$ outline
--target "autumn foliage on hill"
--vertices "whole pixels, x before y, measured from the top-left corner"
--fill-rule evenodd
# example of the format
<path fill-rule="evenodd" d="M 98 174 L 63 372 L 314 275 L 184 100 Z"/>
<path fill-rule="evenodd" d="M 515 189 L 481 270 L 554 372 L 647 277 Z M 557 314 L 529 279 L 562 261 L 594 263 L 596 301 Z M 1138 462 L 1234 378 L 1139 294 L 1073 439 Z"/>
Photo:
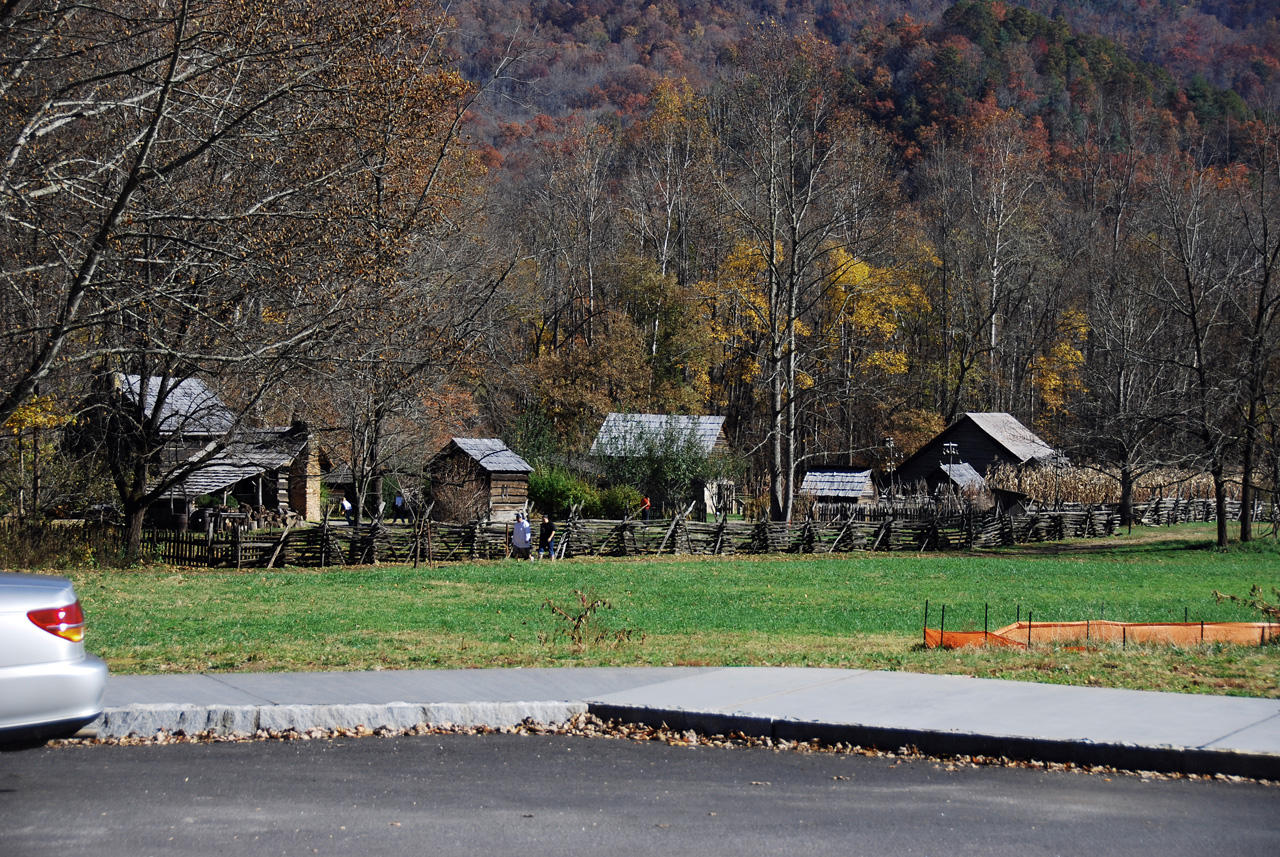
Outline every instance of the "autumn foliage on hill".
<path fill-rule="evenodd" d="M 823 16 L 728 14 L 725 7 L 644 7 L 562 4 L 531 7 L 528 75 L 507 93 L 516 98 L 476 114 L 474 132 L 489 143 L 511 218 L 491 224 L 522 253 L 527 312 L 511 346 L 536 386 L 490 390 L 491 413 L 538 413 L 564 445 L 582 444 L 609 409 L 722 413 L 749 466 L 749 491 L 768 498 L 773 517 L 789 515 L 798 475 L 813 465 L 882 466 L 893 457 L 883 437 L 916 438 L 967 410 L 1009 411 L 1059 444 L 1116 471 L 1125 485 L 1173 459 L 1220 472 L 1220 480 L 1257 480 L 1274 392 L 1276 300 L 1266 232 L 1232 264 L 1224 261 L 1231 230 L 1275 216 L 1266 164 L 1241 162 L 1275 136 L 1266 101 L 1278 89 L 1263 26 L 1215 33 L 1235 50 L 1191 73 L 1115 26 L 1111 38 L 1078 30 L 1070 20 L 1007 4 L 964 0 L 919 18 L 850 11 L 845 30 Z M 1250 394 L 1205 371 L 1232 362 L 1245 339 L 1262 349 Z M 1218 219 L 1191 243 L 1216 259 L 1191 258 L 1176 218 L 1190 206 L 1209 206 Z M 1230 296 L 1201 268 L 1214 265 L 1240 285 Z M 1189 336 L 1206 349 L 1188 363 L 1182 356 Z M 1253 414 L 1228 427 L 1224 407 Z M 1190 180 L 1207 196 L 1174 191 Z M 1248 74 L 1231 64 L 1249 55 Z"/>
<path fill-rule="evenodd" d="M 1245 496 L 1280 485 L 1280 285 L 1279 43 L 1275 21 L 1245 4 L 1078 3 L 1063 9 L 980 0 L 899 2 L 463 3 L 446 13 L 426 2 L 330 3 L 303 28 L 289 16 L 308 3 L 235 5 L 262 24 L 253 38 L 214 0 L 130 0 L 129 15 L 71 14 L 61 0 L 27 0 L 0 6 L 0 61 L 5 77 L 5 314 L 0 416 L 9 419 L 42 394 L 72 423 L 89 387 L 116 372 L 205 381 L 228 396 L 240 427 L 309 418 L 352 474 L 362 506 L 375 513 L 386 476 L 409 487 L 446 435 L 501 436 L 530 460 L 575 464 L 609 411 L 724 414 L 742 491 L 775 519 L 791 516 L 803 471 L 814 466 L 888 467 L 964 411 L 1009 411 L 1083 464 L 1115 474 L 1123 500 L 1151 472 L 1205 471 L 1221 500 L 1234 482 Z M 136 521 L 190 466 L 164 458 L 164 439 L 136 412 L 134 439 L 107 455 L 116 494 Z M 30 464 L 52 431 L 15 421 L 0 503 L 31 495 Z M 74 36 L 94 49 L 45 57 Z M 87 114 L 59 92 L 98 106 Z M 235 432 L 208 446 L 207 461 Z"/>
<path fill-rule="evenodd" d="M 1107 98 L 1145 96 L 1171 109 L 1194 110 L 1202 119 L 1264 105 L 1280 73 L 1280 24 L 1255 4 L 1228 1 L 1177 7 L 1158 3 L 1010 3 L 985 0 L 882 2 L 703 3 L 553 2 L 471 4 L 457 6 L 460 61 L 467 74 L 480 78 L 506 54 L 513 38 L 522 46 L 523 61 L 506 99 L 495 112 L 508 130 L 539 115 L 609 112 L 626 116 L 643 107 L 652 87 L 663 77 L 683 78 L 700 90 L 710 86 L 754 29 L 769 24 L 794 35 L 811 34 L 833 46 L 843 70 L 845 93 L 910 143 L 920 128 L 950 122 L 968 111 L 967 105 L 988 95 L 1027 114 L 1042 115 L 1053 130 Z M 503 134 L 496 126 L 487 131 L 494 140 Z"/>

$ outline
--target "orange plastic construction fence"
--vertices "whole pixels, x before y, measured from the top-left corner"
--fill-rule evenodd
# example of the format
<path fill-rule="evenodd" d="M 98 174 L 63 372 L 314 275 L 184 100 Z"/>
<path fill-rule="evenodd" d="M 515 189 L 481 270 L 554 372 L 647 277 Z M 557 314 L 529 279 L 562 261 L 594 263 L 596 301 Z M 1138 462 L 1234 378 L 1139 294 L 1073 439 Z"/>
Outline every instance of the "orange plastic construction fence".
<path fill-rule="evenodd" d="M 1280 636 L 1280 626 L 1260 622 L 1250 623 L 1229 622 L 1135 623 L 1087 620 L 1080 622 L 1019 622 L 990 632 L 974 631 L 947 631 L 925 628 L 924 636 L 926 648 L 1004 647 L 1025 649 L 1035 645 L 1064 645 L 1080 647 L 1095 645 L 1158 644 L 1189 646 L 1204 643 L 1228 643 L 1244 645 L 1264 645 Z"/>

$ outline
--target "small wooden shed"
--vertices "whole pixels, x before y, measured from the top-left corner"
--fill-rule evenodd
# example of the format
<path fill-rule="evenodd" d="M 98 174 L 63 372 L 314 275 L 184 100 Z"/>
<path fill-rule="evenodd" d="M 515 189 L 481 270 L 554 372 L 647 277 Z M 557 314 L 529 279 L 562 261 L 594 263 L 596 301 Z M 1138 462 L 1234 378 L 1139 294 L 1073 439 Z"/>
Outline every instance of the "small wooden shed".
<path fill-rule="evenodd" d="M 495 521 L 513 521 L 515 513 L 526 509 L 528 498 L 528 480 L 533 468 L 498 438 L 464 438 L 454 437 L 432 460 L 429 466 L 432 499 L 436 502 L 431 516 L 439 520 L 464 521 L 486 518 Z"/>
<path fill-rule="evenodd" d="M 871 470 L 855 471 L 823 469 L 807 471 L 802 481 L 800 492 L 812 498 L 816 516 L 823 518 L 839 516 L 844 507 L 863 504 L 874 504 L 878 499 L 878 493 Z"/>
<path fill-rule="evenodd" d="M 873 504 L 880 498 L 871 471 L 845 471 L 841 469 L 816 469 L 806 473 L 800 484 L 800 494 L 813 501 L 812 515 L 820 521 L 833 521 L 851 514 L 856 505 Z"/>

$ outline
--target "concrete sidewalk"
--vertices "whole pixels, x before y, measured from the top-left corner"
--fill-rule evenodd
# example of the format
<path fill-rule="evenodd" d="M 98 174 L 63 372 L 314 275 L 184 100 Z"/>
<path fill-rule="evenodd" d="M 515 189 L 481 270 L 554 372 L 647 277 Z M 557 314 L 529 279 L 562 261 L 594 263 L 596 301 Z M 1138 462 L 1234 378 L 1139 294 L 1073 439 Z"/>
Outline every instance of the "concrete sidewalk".
<path fill-rule="evenodd" d="M 103 737 L 214 730 L 220 733 L 363 726 L 402 729 L 423 723 L 509 727 L 529 718 L 552 724 L 588 711 L 602 717 L 717 733 L 735 732 L 791 740 L 821 740 L 892 749 L 909 744 L 930 755 L 984 755 L 1169 772 L 1216 773 L 1280 780 L 1280 700 L 1147 692 L 865 670 L 745 667 L 741 668 L 587 668 L 112 676 L 108 684 L 104 716 L 92 726 Z"/>

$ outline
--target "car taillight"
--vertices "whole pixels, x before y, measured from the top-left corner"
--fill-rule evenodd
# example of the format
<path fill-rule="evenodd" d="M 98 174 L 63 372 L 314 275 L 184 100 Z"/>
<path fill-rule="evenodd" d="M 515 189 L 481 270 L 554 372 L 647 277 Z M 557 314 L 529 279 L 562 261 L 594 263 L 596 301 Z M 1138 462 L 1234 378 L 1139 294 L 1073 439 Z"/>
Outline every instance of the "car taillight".
<path fill-rule="evenodd" d="M 84 635 L 84 614 L 78 601 L 70 605 L 62 607 L 29 611 L 27 615 L 35 625 L 50 633 L 73 642 L 82 642 Z"/>

